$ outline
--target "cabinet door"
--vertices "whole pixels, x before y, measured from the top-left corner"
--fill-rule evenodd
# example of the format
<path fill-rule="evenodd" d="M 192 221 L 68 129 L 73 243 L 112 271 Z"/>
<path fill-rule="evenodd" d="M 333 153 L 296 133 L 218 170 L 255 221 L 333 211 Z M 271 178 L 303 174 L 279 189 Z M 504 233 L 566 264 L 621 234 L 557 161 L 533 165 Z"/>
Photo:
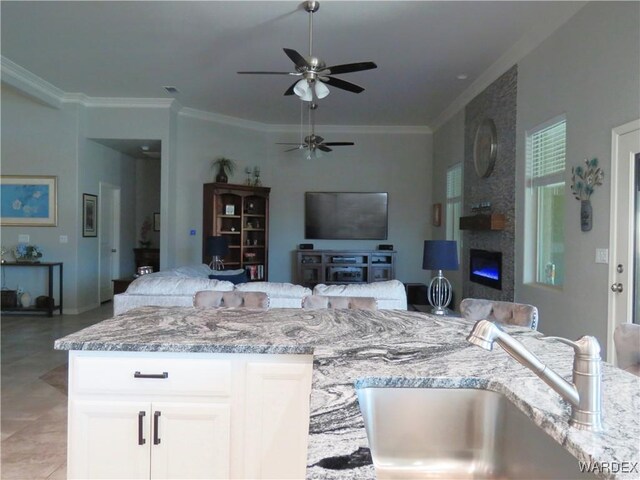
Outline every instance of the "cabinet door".
<path fill-rule="evenodd" d="M 309 422 L 309 401 L 311 385 L 312 359 L 306 363 L 249 363 L 247 367 L 244 464 L 244 477 L 257 479 L 274 478 L 282 479 L 293 478 L 305 478 L 306 474 L 307 441 Z"/>
<path fill-rule="evenodd" d="M 151 420 L 153 431 L 150 440 L 151 446 L 151 479 L 210 479 L 229 478 L 230 438 L 230 406 L 226 404 L 207 404 L 170 402 L 165 403 L 156 402 L 152 404 Z"/>
<path fill-rule="evenodd" d="M 150 410 L 148 402 L 126 402 L 76 401 L 70 400 L 70 410 L 68 441 L 68 479 L 150 479 L 150 470 Z"/>

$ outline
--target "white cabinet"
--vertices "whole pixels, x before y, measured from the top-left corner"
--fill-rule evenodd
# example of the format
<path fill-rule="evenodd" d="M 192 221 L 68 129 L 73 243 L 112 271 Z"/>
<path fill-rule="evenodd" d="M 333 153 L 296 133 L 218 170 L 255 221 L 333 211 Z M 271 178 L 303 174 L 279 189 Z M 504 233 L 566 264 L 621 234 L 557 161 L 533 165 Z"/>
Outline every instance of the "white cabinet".
<path fill-rule="evenodd" d="M 68 451 L 73 461 L 68 462 L 68 478 L 76 479 L 150 479 L 149 420 L 150 407 L 148 403 L 138 402 L 73 401 L 69 399 L 69 431 L 74 433 L 69 436 Z M 143 442 L 138 442 L 140 421 Z"/>
<path fill-rule="evenodd" d="M 151 439 L 151 479 L 228 479 L 229 473 L 230 405 L 223 405 L 176 403 L 158 403 L 152 404 L 153 432 Z"/>
<path fill-rule="evenodd" d="M 254 453 L 245 460 L 245 478 L 273 478 L 284 479 L 305 478 L 309 412 L 310 383 L 312 364 L 276 364 L 251 362 L 247 366 L 247 392 L 251 392 L 246 399 L 246 418 L 245 451 Z M 300 428 L 300 424 L 306 424 L 307 428 Z"/>
<path fill-rule="evenodd" d="M 172 479 L 305 478 L 312 363 L 312 355 L 199 354 L 71 351 L 70 355 L 68 441 L 68 479 Z"/>

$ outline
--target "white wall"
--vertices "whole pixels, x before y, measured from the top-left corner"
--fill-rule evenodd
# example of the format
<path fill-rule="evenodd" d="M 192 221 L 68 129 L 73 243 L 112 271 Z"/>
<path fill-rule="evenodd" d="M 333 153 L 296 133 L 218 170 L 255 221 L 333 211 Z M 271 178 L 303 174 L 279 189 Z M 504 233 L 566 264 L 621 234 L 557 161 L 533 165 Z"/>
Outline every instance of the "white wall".
<path fill-rule="evenodd" d="M 269 139 L 269 184 L 272 188 L 270 222 L 270 281 L 295 281 L 295 265 L 293 257 L 299 243 L 313 242 L 315 249 L 376 249 L 378 244 L 389 243 L 398 251 L 396 277 L 404 282 L 424 282 L 427 275 L 421 268 L 422 256 L 422 242 L 431 236 L 430 216 L 431 202 L 431 134 L 380 133 L 374 130 L 367 134 L 365 129 L 345 129 L 340 132 L 324 131 L 318 126 L 315 130 L 328 141 L 353 141 L 355 146 L 335 147 L 332 152 L 314 160 L 305 160 L 299 152 L 284 153 L 285 148 L 275 142 L 296 142 L 300 138 L 297 132 L 272 134 Z M 305 191 L 389 192 L 389 209 L 388 240 L 305 240 L 304 235 L 304 195 Z"/>
<path fill-rule="evenodd" d="M 540 329 L 547 334 L 576 338 L 584 333 L 597 336 L 602 346 L 606 346 L 608 287 L 607 265 L 595 263 L 595 248 L 609 245 L 609 213 L 611 158 L 611 129 L 640 117 L 640 5 L 636 2 L 597 2 L 588 4 L 562 27 L 519 63 L 518 83 L 517 144 L 517 218 L 521 219 L 524 211 L 525 131 L 564 112 L 567 118 L 567 170 L 565 176 L 567 188 L 565 220 L 566 281 L 562 290 L 525 285 L 522 281 L 524 228 L 522 222 L 518 223 L 516 241 L 517 268 L 516 273 L 516 300 L 537 305 L 540 310 Z M 571 196 L 570 185 L 571 167 L 581 164 L 585 158 L 597 157 L 605 173 L 605 182 L 592 196 L 594 223 L 592 232 L 581 232 L 579 214 L 580 203 Z"/>
<path fill-rule="evenodd" d="M 229 183 L 240 184 L 244 183 L 245 176 L 243 172 L 245 167 L 259 166 L 262 170 L 261 178 L 265 186 L 271 186 L 268 168 L 266 138 L 265 133 L 254 129 L 228 125 L 212 120 L 185 115 L 178 115 L 177 126 L 177 163 L 175 196 L 171 200 L 175 206 L 176 212 L 173 235 L 176 244 L 174 265 L 202 263 L 203 188 L 203 184 L 214 182 L 217 170 L 212 169 L 212 163 L 216 158 L 223 156 L 234 160 L 237 167 L 234 175 L 229 177 Z M 190 236 L 190 230 L 196 230 L 196 235 Z"/>
<path fill-rule="evenodd" d="M 59 110 L 34 101 L 3 84 L 0 90 L 1 98 L 2 147 L 1 152 L 2 175 L 53 175 L 58 177 L 58 224 L 54 227 L 2 227 L 2 245 L 12 249 L 18 244 L 18 234 L 29 234 L 31 243 L 43 247 L 43 261 L 64 262 L 64 293 L 65 309 L 77 309 L 76 298 L 77 279 L 75 270 L 80 234 L 78 227 L 79 203 L 78 184 L 77 106 L 66 104 Z M 14 289 L 19 285 L 34 297 L 46 294 L 47 272 L 44 268 L 9 268 L 3 270 L 7 288 Z M 63 244 L 58 241 L 61 235 L 68 236 L 68 243 Z M 54 274 L 56 282 L 54 291 L 58 292 L 57 269 Z"/>
<path fill-rule="evenodd" d="M 433 203 L 442 203 L 442 227 L 433 227 L 433 239 L 446 239 L 446 177 L 447 169 L 455 164 L 460 163 L 464 166 L 465 111 L 461 110 L 440 127 L 433 135 L 433 172 L 431 185 L 433 193 Z M 451 283 L 455 294 L 455 301 L 458 306 L 463 296 L 463 283 L 462 266 L 458 271 L 445 273 Z M 460 245 L 460 252 L 464 251 Z M 461 266 L 463 259 L 459 259 Z"/>

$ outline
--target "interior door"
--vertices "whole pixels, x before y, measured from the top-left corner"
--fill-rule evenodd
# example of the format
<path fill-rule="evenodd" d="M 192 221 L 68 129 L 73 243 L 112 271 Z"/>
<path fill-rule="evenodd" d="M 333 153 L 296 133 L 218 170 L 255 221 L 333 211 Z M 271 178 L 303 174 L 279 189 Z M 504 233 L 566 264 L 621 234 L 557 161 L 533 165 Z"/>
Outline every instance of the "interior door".
<path fill-rule="evenodd" d="M 111 300 L 113 295 L 113 291 L 112 280 L 119 277 L 120 250 L 119 246 L 120 212 L 120 188 L 118 187 L 101 182 L 100 186 L 99 211 L 99 226 L 100 252 L 99 267 L 100 271 L 99 288 L 99 299 L 100 303 Z"/>
<path fill-rule="evenodd" d="M 612 130 L 611 204 L 611 222 L 609 272 L 609 288 L 607 361 L 615 362 L 615 347 L 613 341 L 613 332 L 618 325 L 632 322 L 639 323 L 637 299 L 638 295 L 634 272 L 637 259 L 633 259 L 639 247 L 636 232 L 640 225 L 637 219 L 639 214 L 636 210 L 638 182 L 637 178 L 640 173 L 636 168 L 636 159 L 640 151 L 640 119 Z"/>

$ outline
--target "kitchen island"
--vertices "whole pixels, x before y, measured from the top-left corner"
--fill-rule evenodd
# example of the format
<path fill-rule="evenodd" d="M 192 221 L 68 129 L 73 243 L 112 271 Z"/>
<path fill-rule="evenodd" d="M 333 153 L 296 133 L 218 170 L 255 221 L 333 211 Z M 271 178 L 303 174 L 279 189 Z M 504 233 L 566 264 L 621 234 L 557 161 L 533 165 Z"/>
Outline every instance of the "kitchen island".
<path fill-rule="evenodd" d="M 313 356 L 306 477 L 310 479 L 341 478 L 375 478 L 375 473 L 367 454 L 368 443 L 355 388 L 374 387 L 432 387 L 489 389 L 504 395 L 522 412 L 578 460 L 626 467 L 615 478 L 637 478 L 640 435 L 640 379 L 607 364 L 603 364 L 603 433 L 592 433 L 569 427 L 569 406 L 530 371 L 513 360 L 500 348 L 488 352 L 468 344 L 466 338 L 473 324 L 461 318 L 437 317 L 418 312 L 395 311 L 313 310 L 275 309 L 264 311 L 142 307 L 55 341 L 55 348 L 74 351 L 123 352 L 152 352 L 156 355 L 186 353 Z M 510 327 L 509 332 L 561 376 L 570 379 L 573 355 L 571 347 L 542 339 L 539 332 Z"/>

